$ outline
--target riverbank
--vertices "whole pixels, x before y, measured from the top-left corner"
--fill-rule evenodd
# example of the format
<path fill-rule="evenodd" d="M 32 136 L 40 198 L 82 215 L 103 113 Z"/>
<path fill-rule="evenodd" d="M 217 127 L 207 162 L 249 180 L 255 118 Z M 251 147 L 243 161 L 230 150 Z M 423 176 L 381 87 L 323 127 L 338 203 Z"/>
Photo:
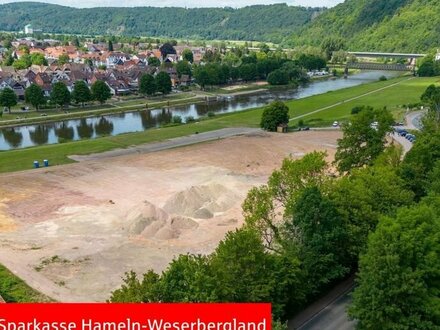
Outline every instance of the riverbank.
<path fill-rule="evenodd" d="M 142 132 L 124 134 L 99 138 L 91 140 L 83 140 L 58 144 L 46 145 L 24 149 L 5 151 L 0 152 L 0 172 L 10 172 L 23 170 L 31 168 L 34 160 L 50 159 L 51 165 L 60 165 L 74 162 L 68 156 L 73 155 L 86 155 L 153 142 L 157 142 L 198 133 L 207 132 L 232 127 L 258 127 L 263 109 L 259 108 L 220 115 L 198 122 L 182 125 L 147 130 Z M 392 80 L 362 85 L 301 99 L 286 102 L 290 110 L 290 117 L 294 118 L 300 116 L 306 125 L 315 126 L 328 126 L 335 120 L 341 121 L 350 117 L 352 107 L 360 105 L 370 105 L 378 108 L 384 106 L 395 112 L 399 109 L 399 105 L 418 102 L 420 96 L 428 85 L 438 82 L 438 78 L 417 78 L 409 80 L 408 78 L 399 78 Z M 290 126 L 296 127 L 299 119 L 291 121 Z M 313 112 L 328 106 L 333 106 L 318 113 Z M 390 85 L 395 85 L 389 88 L 382 89 Z"/>
<path fill-rule="evenodd" d="M 94 117 L 104 115 L 116 114 L 128 112 L 151 110 L 161 109 L 165 107 L 201 103 L 205 102 L 202 96 L 198 95 L 186 98 L 174 100 L 173 99 L 156 102 L 149 102 L 146 100 L 141 103 L 139 102 L 133 105 L 123 105 L 110 104 L 111 108 L 106 107 L 101 109 L 87 110 L 82 111 L 81 109 L 73 111 L 67 111 L 67 113 L 59 113 L 51 115 L 43 116 L 44 111 L 40 111 L 40 117 L 25 118 L 10 120 L 6 120 L 0 121 L 0 128 L 6 128 L 48 123 L 63 121 L 73 119 L 77 119 Z"/>

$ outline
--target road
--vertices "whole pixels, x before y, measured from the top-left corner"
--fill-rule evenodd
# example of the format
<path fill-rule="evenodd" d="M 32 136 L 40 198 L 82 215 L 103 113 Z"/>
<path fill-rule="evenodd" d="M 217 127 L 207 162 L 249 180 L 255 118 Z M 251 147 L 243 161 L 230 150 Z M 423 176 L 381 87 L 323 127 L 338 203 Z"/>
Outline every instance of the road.
<path fill-rule="evenodd" d="M 260 128 L 248 128 L 242 127 L 240 128 L 228 128 L 202 133 L 176 138 L 154 143 L 149 143 L 137 146 L 135 146 L 123 149 L 117 149 L 101 153 L 88 155 L 73 155 L 68 157 L 79 162 L 84 161 L 99 160 L 107 158 L 135 154 L 141 154 L 154 152 L 169 149 L 191 145 L 199 143 L 217 140 L 234 136 L 264 133 Z"/>

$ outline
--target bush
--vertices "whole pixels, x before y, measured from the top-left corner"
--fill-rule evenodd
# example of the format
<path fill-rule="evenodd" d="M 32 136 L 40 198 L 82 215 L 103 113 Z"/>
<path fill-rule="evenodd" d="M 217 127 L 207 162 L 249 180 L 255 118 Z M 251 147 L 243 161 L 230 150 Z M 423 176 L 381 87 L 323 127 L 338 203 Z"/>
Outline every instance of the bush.
<path fill-rule="evenodd" d="M 277 127 L 282 124 L 288 124 L 289 120 L 289 108 L 281 101 L 274 101 L 264 109 L 260 125 L 264 130 L 271 131 L 276 131 Z"/>
<path fill-rule="evenodd" d="M 382 75 L 379 79 L 379 81 L 387 81 L 388 80 L 386 76 Z"/>
<path fill-rule="evenodd" d="M 298 121 L 298 127 L 303 127 L 304 125 L 304 119 L 303 121 L 302 119 Z"/>
<path fill-rule="evenodd" d="M 195 118 L 192 116 L 188 116 L 185 118 L 185 122 L 188 123 L 195 122 Z"/>
<path fill-rule="evenodd" d="M 214 117 L 215 117 L 215 113 L 213 111 L 209 111 L 207 114 L 207 116 L 211 118 Z"/>
<path fill-rule="evenodd" d="M 181 124 L 183 121 L 181 116 L 176 115 L 172 117 L 172 123 L 177 124 Z"/>

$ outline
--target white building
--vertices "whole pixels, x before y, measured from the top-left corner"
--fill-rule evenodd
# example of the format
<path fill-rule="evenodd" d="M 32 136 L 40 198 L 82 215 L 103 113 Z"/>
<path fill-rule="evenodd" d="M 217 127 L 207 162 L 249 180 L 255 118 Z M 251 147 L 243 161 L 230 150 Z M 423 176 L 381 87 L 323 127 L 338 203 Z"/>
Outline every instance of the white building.
<path fill-rule="evenodd" d="M 440 61 L 440 50 L 437 50 L 437 53 L 435 59 L 436 61 Z"/>
<path fill-rule="evenodd" d="M 31 24 L 29 24 L 25 26 L 24 31 L 25 34 L 33 34 L 34 32 L 34 30 Z"/>

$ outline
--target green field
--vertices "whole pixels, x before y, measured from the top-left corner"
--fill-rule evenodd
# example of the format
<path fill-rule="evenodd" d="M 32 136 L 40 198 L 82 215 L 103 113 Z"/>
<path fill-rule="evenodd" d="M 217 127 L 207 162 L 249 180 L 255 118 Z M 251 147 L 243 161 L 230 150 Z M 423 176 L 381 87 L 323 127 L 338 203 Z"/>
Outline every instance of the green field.
<path fill-rule="evenodd" d="M 48 302 L 52 300 L 50 298 L 33 289 L 2 265 L 0 265 L 0 294 L 6 302 L 16 303 L 31 302 Z"/>
<path fill-rule="evenodd" d="M 204 132 L 229 127 L 258 127 L 263 109 L 259 108 L 236 113 L 222 115 L 195 123 L 184 125 L 154 129 L 143 132 L 126 134 L 110 137 L 105 137 L 93 140 L 86 140 L 53 145 L 49 145 L 18 150 L 0 152 L 0 172 L 9 172 L 30 169 L 34 160 L 49 159 L 52 165 L 58 165 L 74 162 L 66 156 L 73 155 L 97 153 L 117 148 L 121 148 L 188 135 L 197 132 Z M 422 93 L 428 85 L 439 81 L 439 78 L 415 78 L 408 81 L 408 76 L 383 82 L 377 82 L 358 86 L 311 97 L 287 102 L 290 109 L 291 118 L 302 116 L 306 124 L 328 124 L 336 120 L 348 118 L 353 107 L 357 105 L 369 105 L 380 108 L 385 106 L 397 114 L 402 113 L 402 109 L 399 105 L 418 102 Z M 356 100 L 343 103 L 332 108 L 312 115 L 306 115 L 310 112 L 348 100 L 393 84 L 399 84 L 360 98 Z M 291 126 L 296 125 L 296 121 L 292 121 Z"/>

